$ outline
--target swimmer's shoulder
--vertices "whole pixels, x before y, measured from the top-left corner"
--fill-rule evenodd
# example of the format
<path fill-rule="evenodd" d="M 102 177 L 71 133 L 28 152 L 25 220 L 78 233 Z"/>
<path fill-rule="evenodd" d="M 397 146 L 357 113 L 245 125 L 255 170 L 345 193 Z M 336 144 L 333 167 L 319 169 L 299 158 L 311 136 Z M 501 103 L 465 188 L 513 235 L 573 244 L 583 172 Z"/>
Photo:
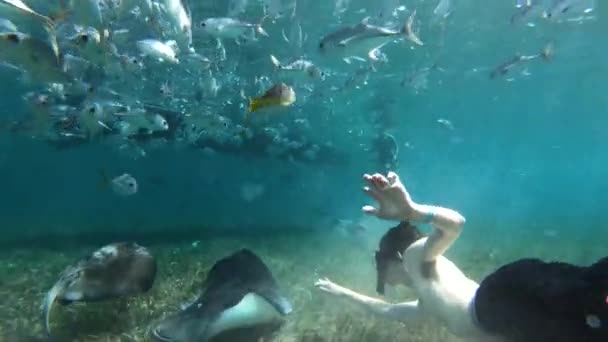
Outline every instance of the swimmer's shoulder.
<path fill-rule="evenodd" d="M 424 248 L 426 243 L 428 239 L 427 237 L 423 237 L 410 245 L 405 251 L 403 255 L 404 265 L 410 274 L 416 278 L 426 278 L 424 270 L 429 266 L 424 260 Z M 435 267 L 433 264 L 431 267 Z"/>
<path fill-rule="evenodd" d="M 467 277 L 451 260 L 442 255 L 438 256 L 434 262 L 425 261 L 424 251 L 428 238 L 425 237 L 418 240 L 409 246 L 404 253 L 404 264 L 410 274 L 416 278 L 423 281 L 432 281 L 443 280 L 452 282 L 457 281 L 476 288 L 478 285 Z"/>
<path fill-rule="evenodd" d="M 454 263 L 444 256 L 440 256 L 432 263 L 425 262 L 424 249 L 428 238 L 422 238 L 411 245 L 404 253 L 404 261 L 420 303 L 426 312 L 431 313 L 445 323 L 452 332 L 460 336 L 473 337 L 480 335 L 487 338 L 476 325 L 470 313 L 470 307 L 473 303 L 478 284 L 466 276 Z"/>
<path fill-rule="evenodd" d="M 421 265 L 424 260 L 424 251 L 425 245 L 429 237 L 424 237 L 419 239 L 410 245 L 404 252 L 403 257 L 405 261 L 406 267 L 417 265 Z"/>

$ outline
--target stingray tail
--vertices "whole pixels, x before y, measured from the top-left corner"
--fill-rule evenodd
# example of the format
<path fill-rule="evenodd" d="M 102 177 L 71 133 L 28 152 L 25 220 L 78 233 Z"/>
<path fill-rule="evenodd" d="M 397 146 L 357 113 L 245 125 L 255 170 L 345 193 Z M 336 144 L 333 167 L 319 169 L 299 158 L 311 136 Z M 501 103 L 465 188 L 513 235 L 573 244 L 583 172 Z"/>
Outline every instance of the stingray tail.
<path fill-rule="evenodd" d="M 416 15 L 416 11 L 414 11 L 409 17 L 407 21 L 402 30 L 402 32 L 408 40 L 409 40 L 415 44 L 420 45 L 420 46 L 424 45 L 423 43 L 414 30 L 413 26 L 415 19 Z"/>
<path fill-rule="evenodd" d="M 50 316 L 52 309 L 52 307 L 58 295 L 63 287 L 61 281 L 58 281 L 49 291 L 46 296 L 42 305 L 42 312 L 45 324 L 45 328 L 47 335 L 51 336 L 50 321 Z"/>

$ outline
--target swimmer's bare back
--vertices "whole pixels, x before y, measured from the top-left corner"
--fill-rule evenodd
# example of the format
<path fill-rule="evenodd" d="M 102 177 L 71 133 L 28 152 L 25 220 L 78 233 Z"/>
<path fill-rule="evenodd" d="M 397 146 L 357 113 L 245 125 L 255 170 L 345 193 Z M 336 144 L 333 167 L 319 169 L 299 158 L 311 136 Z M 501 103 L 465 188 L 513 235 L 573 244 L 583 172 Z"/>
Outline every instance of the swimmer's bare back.
<path fill-rule="evenodd" d="M 379 285 L 385 282 L 403 284 L 412 288 L 419 300 L 394 304 L 360 294 L 325 279 L 318 280 L 315 285 L 322 291 L 348 299 L 379 315 L 405 322 L 433 318 L 433 322 L 439 321 L 453 333 L 472 341 L 497 341 L 532 342 L 541 341 L 564 342 L 608 342 L 608 256 L 588 266 L 579 266 L 557 261 L 546 262 L 538 259 L 525 258 L 502 266 L 484 278 L 480 285 L 469 279 L 450 261 L 442 255 L 459 236 L 465 221 L 463 217 L 454 210 L 415 203 L 395 173 L 389 173 L 387 178 L 379 174 L 363 176 L 367 184 L 364 191 L 379 203 L 378 208 L 366 205 L 362 211 L 383 219 L 403 221 L 400 225 L 389 230 L 382 239 L 376 257 Z M 428 238 L 418 238 L 419 234 L 412 222 L 430 223 L 433 228 Z M 377 291 L 383 291 L 378 285 Z"/>
<path fill-rule="evenodd" d="M 364 175 L 364 179 L 367 183 L 363 190 L 378 203 L 378 207 L 363 206 L 364 212 L 382 219 L 399 221 L 422 222 L 431 223 L 433 230 L 430 235 L 415 242 L 408 247 L 403 254 L 403 264 L 410 279 L 409 285 L 417 295 L 418 300 L 394 304 L 379 299 L 366 296 L 332 282 L 327 278 L 318 280 L 314 285 L 322 291 L 349 300 L 378 315 L 403 322 L 432 319 L 445 325 L 453 334 L 475 340 L 487 341 L 494 340 L 483 333 L 475 322 L 474 302 L 475 294 L 479 286 L 463 274 L 458 267 L 442 255 L 461 233 L 465 220 L 462 215 L 451 209 L 415 203 L 397 175 L 391 172 L 385 177 L 379 174 Z"/>

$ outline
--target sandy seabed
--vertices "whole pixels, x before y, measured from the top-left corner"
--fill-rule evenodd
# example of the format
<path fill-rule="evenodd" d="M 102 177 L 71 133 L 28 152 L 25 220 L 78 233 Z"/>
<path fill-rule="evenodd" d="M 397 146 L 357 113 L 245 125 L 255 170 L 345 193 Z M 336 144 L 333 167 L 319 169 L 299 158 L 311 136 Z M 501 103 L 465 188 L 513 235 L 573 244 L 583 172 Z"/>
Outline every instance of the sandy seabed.
<path fill-rule="evenodd" d="M 336 282 L 366 294 L 375 295 L 375 279 L 373 253 L 377 239 L 383 233 L 382 229 L 362 238 L 335 233 L 324 233 L 272 234 L 264 236 L 206 238 L 197 243 L 191 241 L 145 244 L 157 258 L 159 270 L 154 287 L 145 295 L 99 303 L 82 303 L 65 306 L 56 304 L 53 310 L 51 326 L 59 341 L 149 341 L 147 330 L 151 323 L 178 310 L 182 304 L 189 302 L 197 296 L 206 274 L 215 261 L 241 248 L 249 248 L 261 257 L 272 271 L 294 308 L 280 329 L 271 335 L 255 340 L 264 342 L 393 341 L 457 342 L 462 340 L 453 336 L 445 329 L 431 325 L 407 324 L 382 320 L 356 306 L 328 296 L 316 290 L 313 285 L 316 279 L 327 276 Z M 22 247 L 4 250 L 0 255 L 0 341 L 45 341 L 40 305 L 45 295 L 65 267 L 101 245 L 83 244 L 66 248 Z M 449 257 L 474 279 L 478 280 L 501 265 L 521 257 L 538 257 L 548 260 L 559 260 L 587 264 L 608 253 L 601 244 L 605 237 L 580 247 L 582 242 L 534 232 L 528 235 L 491 240 L 487 237 L 464 235 L 448 253 Z M 390 288 L 387 299 L 395 302 L 415 299 L 407 288 Z M 228 337 L 228 341 L 239 342 L 236 337 Z"/>

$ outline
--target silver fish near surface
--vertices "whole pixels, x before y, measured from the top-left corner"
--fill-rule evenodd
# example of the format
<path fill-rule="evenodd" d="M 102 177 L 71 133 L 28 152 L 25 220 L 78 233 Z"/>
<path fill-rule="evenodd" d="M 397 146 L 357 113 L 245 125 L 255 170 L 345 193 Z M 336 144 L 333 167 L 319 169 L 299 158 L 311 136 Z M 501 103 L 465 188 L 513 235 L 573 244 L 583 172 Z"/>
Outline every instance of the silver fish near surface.
<path fill-rule="evenodd" d="M 144 55 L 152 57 L 157 59 L 161 61 L 166 61 L 174 64 L 178 64 L 180 60 L 176 57 L 176 53 L 174 49 L 166 43 L 153 39 L 145 39 L 136 42 L 137 47 Z"/>
<path fill-rule="evenodd" d="M 116 127 L 121 135 L 127 137 L 138 133 L 151 134 L 157 132 L 167 131 L 169 129 L 169 125 L 166 119 L 158 113 L 148 113 L 144 111 L 140 112 L 135 111 L 131 111 L 125 114 L 117 114 L 121 120 L 117 123 Z"/>
<path fill-rule="evenodd" d="M 400 30 L 394 30 L 369 24 L 367 19 L 358 24 L 350 26 L 343 27 L 326 35 L 321 40 L 318 47 L 321 54 L 325 56 L 333 55 L 337 55 L 344 58 L 366 56 L 373 60 L 373 51 L 377 51 L 387 44 L 399 38 L 405 38 L 417 45 L 423 45 L 423 43 L 414 31 L 413 26 L 415 18 L 415 12 L 413 12 Z"/>
<path fill-rule="evenodd" d="M 451 15 L 453 8 L 452 0 L 440 0 L 439 2 L 433 11 L 433 13 L 435 20 L 441 20 L 445 19 Z"/>
<path fill-rule="evenodd" d="M 28 27 L 28 36 L 47 42 L 51 47 L 56 57 L 59 58 L 59 48 L 56 35 L 54 22 L 50 18 L 35 11 L 23 2 L 20 0 L 0 0 L 0 17 L 10 21 L 18 27 Z"/>
<path fill-rule="evenodd" d="M 529 21 L 534 17 L 541 17 L 544 11 L 542 4 L 540 0 L 522 0 L 516 5 L 517 11 L 511 16 L 510 20 L 511 24 Z"/>
<path fill-rule="evenodd" d="M 262 28 L 263 20 L 262 20 L 257 24 L 250 23 L 231 18 L 208 18 L 198 23 L 198 28 L 208 35 L 218 38 L 235 39 L 245 37 L 248 35 L 255 39 L 255 32 L 264 36 L 268 36 L 268 33 Z"/>
<path fill-rule="evenodd" d="M 17 32 L 18 30 L 17 26 L 14 23 L 7 19 L 0 18 L 0 32 Z"/>
<path fill-rule="evenodd" d="M 137 181 L 134 177 L 127 173 L 125 173 L 111 180 L 110 184 L 112 191 L 116 194 L 120 196 L 124 196 L 125 197 L 135 195 L 138 191 L 138 185 Z"/>
<path fill-rule="evenodd" d="M 106 130 L 111 132 L 111 128 L 107 125 L 110 120 L 110 115 L 106 107 L 103 103 L 95 101 L 90 103 L 86 103 L 80 111 L 77 119 L 81 128 L 87 135 L 90 138 L 99 137 Z"/>
<path fill-rule="evenodd" d="M 277 70 L 287 74 L 300 76 L 305 80 L 321 80 L 325 78 L 325 73 L 318 67 L 310 61 L 301 58 L 291 62 L 287 64 L 282 64 L 275 55 L 270 55 L 271 62 Z"/>
<path fill-rule="evenodd" d="M 24 33 L 18 32 L 5 32 L 0 34 L 0 60 L 10 64 L 16 66 L 34 76 L 36 81 L 43 82 L 51 82 L 62 83 L 70 81 L 69 76 L 63 71 L 61 62 L 57 57 L 52 46 L 41 40 Z"/>
<path fill-rule="evenodd" d="M 558 20 L 562 17 L 566 15 L 571 13 L 582 14 L 587 14 L 593 11 L 595 7 L 595 0 L 553 0 L 552 4 L 548 8 L 544 13 L 544 17 L 551 20 Z"/>
<path fill-rule="evenodd" d="M 162 0 L 161 2 L 168 16 L 170 22 L 176 29 L 178 43 L 188 49 L 192 49 L 192 17 L 188 0 Z"/>
<path fill-rule="evenodd" d="M 302 49 L 306 40 L 308 39 L 307 35 L 303 32 L 302 27 L 298 20 L 293 20 L 287 33 L 283 28 L 282 31 L 282 36 L 284 41 L 291 45 L 291 47 L 298 51 Z"/>

